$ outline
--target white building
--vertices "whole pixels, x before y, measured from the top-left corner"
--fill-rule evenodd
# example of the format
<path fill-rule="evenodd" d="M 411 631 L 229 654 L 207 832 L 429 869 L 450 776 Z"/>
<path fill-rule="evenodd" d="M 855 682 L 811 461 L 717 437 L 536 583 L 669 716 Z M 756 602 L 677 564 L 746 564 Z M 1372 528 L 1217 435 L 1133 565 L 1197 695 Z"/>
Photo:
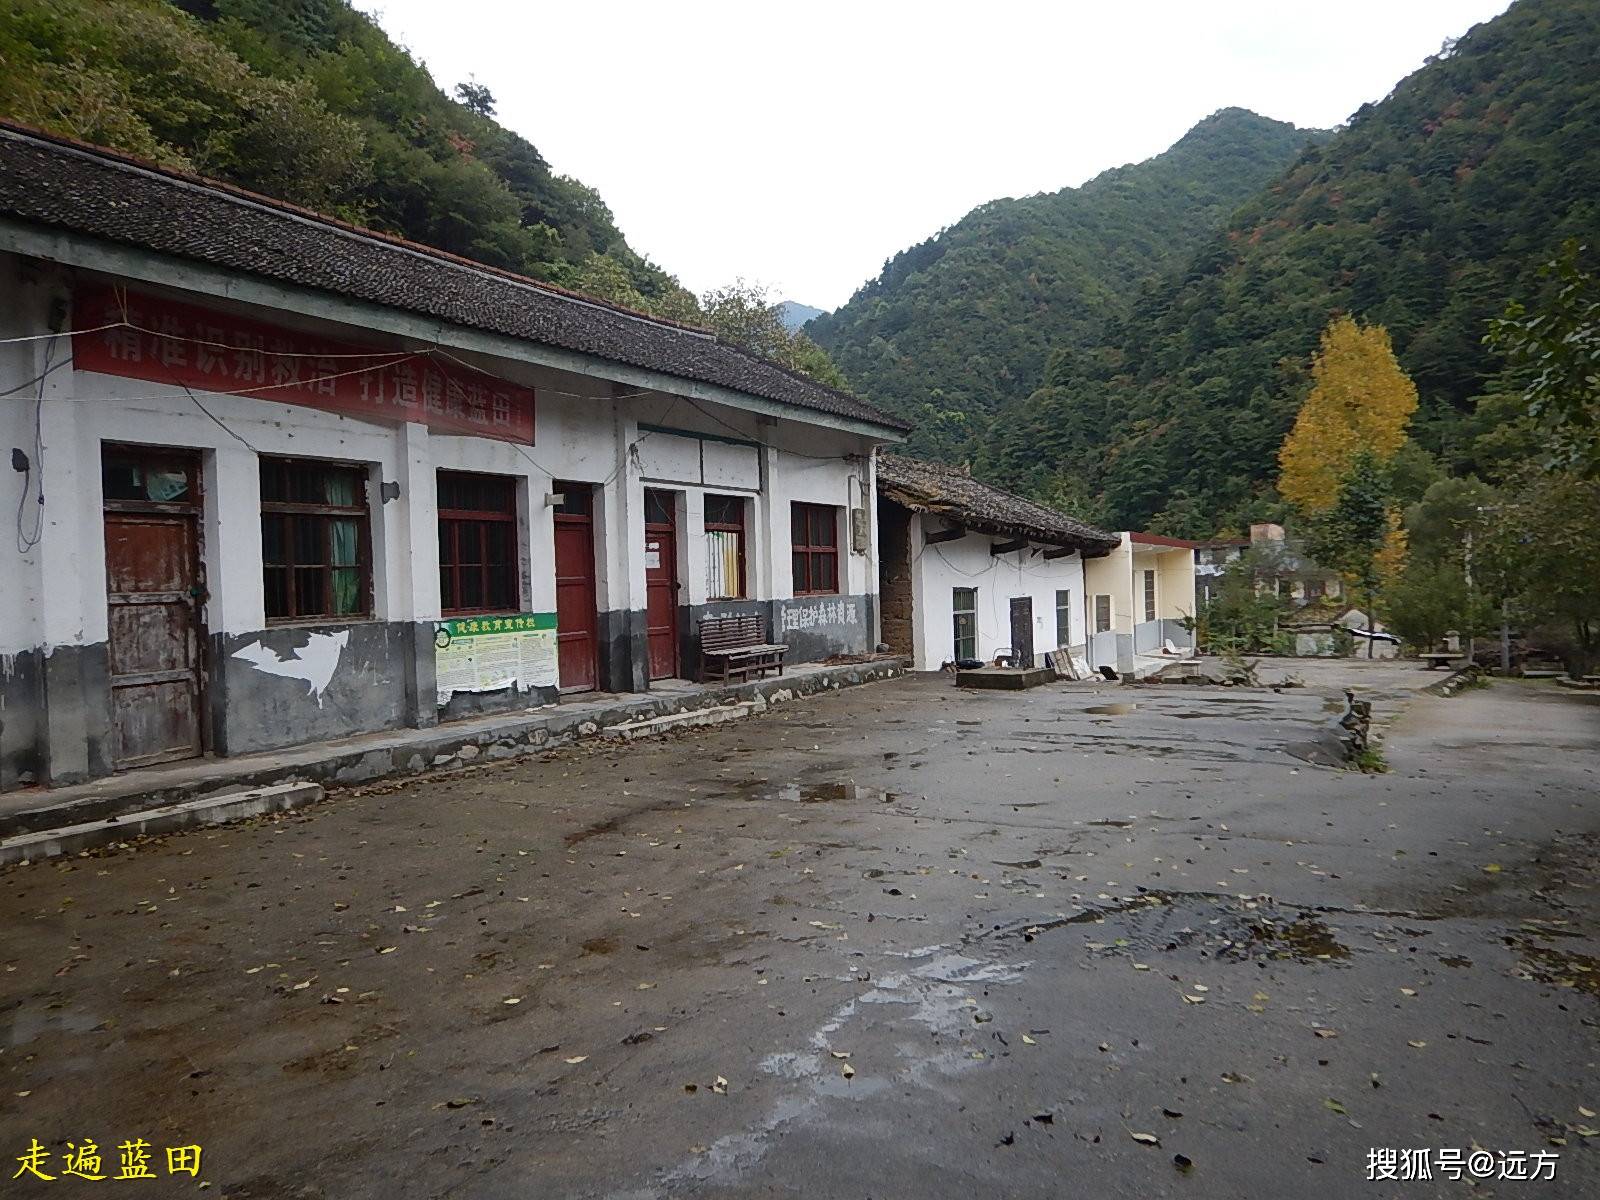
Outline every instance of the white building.
<path fill-rule="evenodd" d="M 1117 538 L 1036 503 L 979 482 L 959 468 L 881 453 L 877 467 L 883 639 L 893 651 L 912 656 L 914 670 L 932 671 L 952 661 L 991 660 L 1001 650 L 1013 651 L 1025 665 L 1040 664 L 1046 651 L 1069 648 L 1082 656 L 1086 639 L 1084 555 L 1104 554 L 1118 545 Z"/>
<path fill-rule="evenodd" d="M 693 331 L 222 186 L 0 126 L 0 435 L 11 452 L 0 501 L 17 526 L 0 551 L 0 790 L 81 780 L 150 762 L 241 753 L 552 702 L 569 690 L 633 691 L 698 670 L 697 623 L 703 616 L 758 613 L 793 662 L 871 650 L 877 639 L 873 451 L 904 428 L 870 406 Z"/>
<path fill-rule="evenodd" d="M 1141 532 L 1124 531 L 1114 536 L 1118 542 L 1111 552 L 1090 561 L 1086 567 L 1090 630 L 1088 658 L 1091 666 L 1111 666 L 1121 675 L 1141 678 L 1158 672 L 1171 662 L 1174 654 L 1189 654 L 1194 646 L 1192 620 L 1196 613 L 1194 542 Z"/>

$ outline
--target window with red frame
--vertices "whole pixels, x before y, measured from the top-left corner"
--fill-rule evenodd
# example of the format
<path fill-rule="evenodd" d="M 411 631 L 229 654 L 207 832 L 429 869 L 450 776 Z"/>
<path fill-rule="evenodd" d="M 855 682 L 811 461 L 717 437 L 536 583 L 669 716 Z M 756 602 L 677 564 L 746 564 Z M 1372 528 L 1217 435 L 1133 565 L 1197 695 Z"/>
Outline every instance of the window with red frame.
<path fill-rule="evenodd" d="M 839 590 L 838 551 L 838 508 L 833 506 L 794 502 L 791 511 L 791 525 L 794 591 L 796 595 L 815 594 L 837 594 Z"/>
<path fill-rule="evenodd" d="M 746 598 L 746 580 L 744 524 L 745 499 L 737 496 L 706 494 L 704 498 L 704 527 L 707 546 L 707 598 L 713 600 Z"/>
<path fill-rule="evenodd" d="M 511 611 L 520 609 L 520 587 L 517 550 L 517 513 L 515 480 L 511 477 L 438 471 L 437 483 L 441 609 L 448 614 Z"/>

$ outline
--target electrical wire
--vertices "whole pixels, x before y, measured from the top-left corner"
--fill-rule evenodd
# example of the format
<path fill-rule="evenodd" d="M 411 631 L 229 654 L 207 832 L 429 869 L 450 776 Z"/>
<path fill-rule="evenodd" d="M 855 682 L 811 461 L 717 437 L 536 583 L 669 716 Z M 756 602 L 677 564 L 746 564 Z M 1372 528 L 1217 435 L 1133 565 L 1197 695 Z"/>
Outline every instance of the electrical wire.
<path fill-rule="evenodd" d="M 53 370 L 52 361 L 55 349 L 55 341 L 48 341 L 45 348 L 44 370 L 36 377 L 37 390 L 34 409 L 34 453 L 26 468 L 16 516 L 16 542 L 19 553 L 26 556 L 42 541 L 44 529 L 44 506 L 42 412 L 46 380 Z M 25 529 L 24 510 L 29 497 L 37 488 L 37 495 L 32 532 Z"/>

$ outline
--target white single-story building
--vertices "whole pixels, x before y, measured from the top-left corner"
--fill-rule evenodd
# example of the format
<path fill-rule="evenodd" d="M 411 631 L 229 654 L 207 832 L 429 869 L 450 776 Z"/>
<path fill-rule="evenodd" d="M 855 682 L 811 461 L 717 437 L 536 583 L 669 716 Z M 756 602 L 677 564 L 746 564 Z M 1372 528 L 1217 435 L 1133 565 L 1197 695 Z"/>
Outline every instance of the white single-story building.
<path fill-rule="evenodd" d="M 883 639 L 893 652 L 911 655 L 914 670 L 933 671 L 950 662 L 991 660 L 1001 651 L 1012 651 L 1023 665 L 1038 665 L 1048 651 L 1067 648 L 1082 656 L 1086 644 L 1084 555 L 1104 554 L 1117 546 L 1117 538 L 1051 509 L 976 480 L 960 468 L 880 452 L 877 469 Z"/>
<path fill-rule="evenodd" d="M 148 763 L 236 754 L 548 703 L 577 690 L 638 691 L 699 669 L 697 622 L 708 616 L 756 614 L 794 662 L 871 651 L 877 640 L 873 456 L 906 427 L 863 402 L 691 330 L 219 184 L 32 132 L 0 125 L 0 433 L 10 453 L 0 504 L 17 526 L 0 551 L 0 790 L 77 781 Z"/>
<path fill-rule="evenodd" d="M 1140 532 L 1124 531 L 1115 535 L 1117 545 L 1106 555 L 1089 560 L 1085 566 L 1089 628 L 1088 660 L 1092 667 L 1110 666 L 1123 676 L 1141 677 L 1157 672 L 1172 661 L 1172 651 L 1186 655 L 1195 647 L 1191 623 L 1196 611 L 1194 542 Z"/>

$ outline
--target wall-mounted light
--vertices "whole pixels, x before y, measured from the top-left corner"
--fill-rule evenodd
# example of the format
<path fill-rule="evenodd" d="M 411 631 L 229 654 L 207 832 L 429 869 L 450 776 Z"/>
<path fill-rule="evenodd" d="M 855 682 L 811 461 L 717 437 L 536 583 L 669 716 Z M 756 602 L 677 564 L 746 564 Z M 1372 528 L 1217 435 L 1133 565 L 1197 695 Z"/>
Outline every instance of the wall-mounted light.
<path fill-rule="evenodd" d="M 401 493 L 399 482 L 385 481 L 380 483 L 380 496 L 383 503 L 398 499 Z"/>
<path fill-rule="evenodd" d="M 565 495 L 561 493 L 547 493 L 544 498 L 545 507 L 558 507 L 564 504 L 566 499 Z"/>

